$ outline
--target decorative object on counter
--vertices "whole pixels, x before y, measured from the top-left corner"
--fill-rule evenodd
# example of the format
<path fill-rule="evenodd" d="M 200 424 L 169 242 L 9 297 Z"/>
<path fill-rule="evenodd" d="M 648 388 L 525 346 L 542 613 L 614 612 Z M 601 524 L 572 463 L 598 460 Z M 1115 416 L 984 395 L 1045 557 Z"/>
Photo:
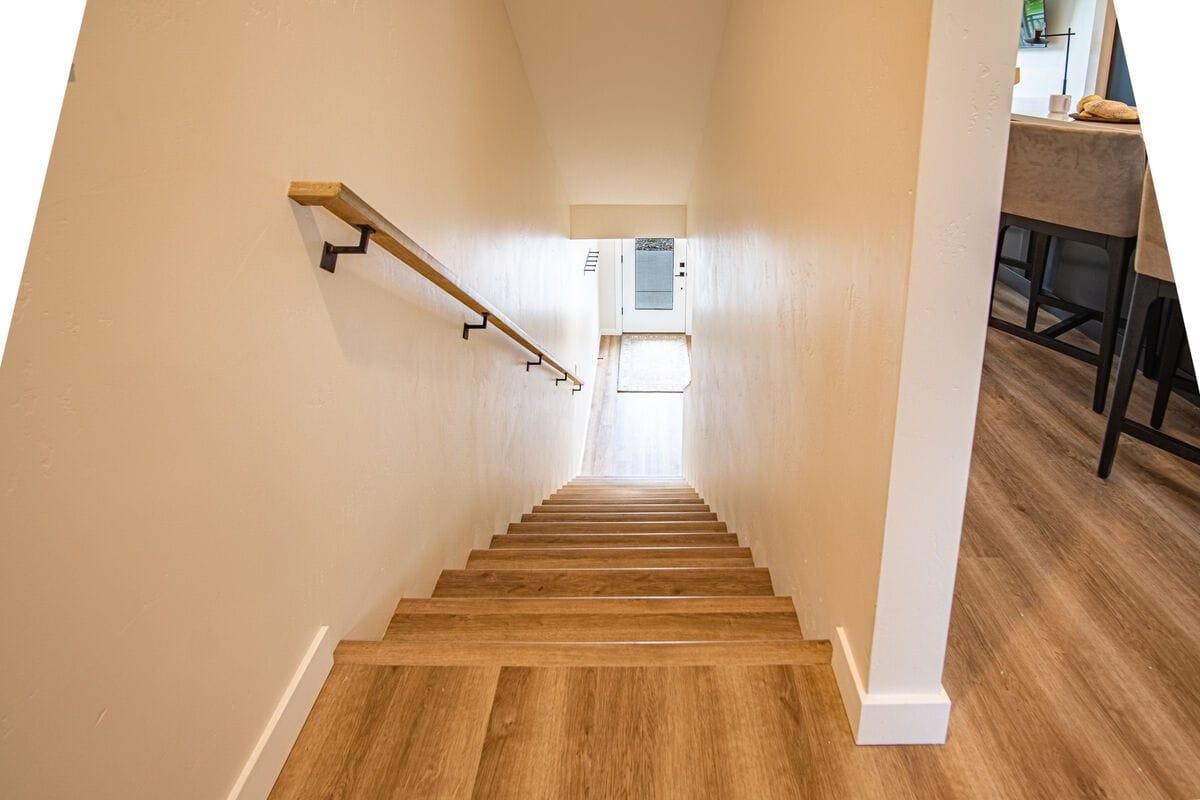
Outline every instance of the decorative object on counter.
<path fill-rule="evenodd" d="M 1120 101 L 1104 99 L 1098 95 L 1090 95 L 1081 102 L 1077 112 L 1070 115 L 1075 120 L 1127 124 L 1138 124 L 1140 120 L 1137 109 Z"/>
<path fill-rule="evenodd" d="M 1023 43 L 1027 46 L 1045 46 L 1049 44 L 1048 39 L 1062 37 L 1066 38 L 1066 51 L 1064 61 L 1064 69 L 1061 95 L 1067 95 L 1068 76 L 1071 40 L 1076 34 L 1070 26 L 1065 33 L 1047 34 L 1044 29 L 1036 29 L 1033 36 L 1023 39 Z M 1069 100 L 1067 106 L 1069 107 Z"/>
<path fill-rule="evenodd" d="M 1072 96 L 1067 94 L 1053 94 L 1049 96 L 1049 112 L 1053 114 L 1059 114 L 1066 115 L 1070 111 Z"/>

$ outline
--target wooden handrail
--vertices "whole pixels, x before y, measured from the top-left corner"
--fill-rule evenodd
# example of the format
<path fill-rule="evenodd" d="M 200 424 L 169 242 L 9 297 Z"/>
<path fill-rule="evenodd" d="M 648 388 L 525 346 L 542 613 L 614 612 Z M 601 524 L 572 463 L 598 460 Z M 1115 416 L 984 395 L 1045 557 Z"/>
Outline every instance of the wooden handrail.
<path fill-rule="evenodd" d="M 560 373 L 574 385 L 581 387 L 584 383 L 568 370 L 543 347 L 506 315 L 463 283 L 456 275 L 342 183 L 335 182 L 294 181 L 289 185 L 288 197 L 303 206 L 322 206 L 345 222 L 357 228 L 368 225 L 372 230 L 370 239 L 473 311 L 486 317 L 487 324 L 503 332 L 522 347 L 540 358 L 541 363 Z"/>

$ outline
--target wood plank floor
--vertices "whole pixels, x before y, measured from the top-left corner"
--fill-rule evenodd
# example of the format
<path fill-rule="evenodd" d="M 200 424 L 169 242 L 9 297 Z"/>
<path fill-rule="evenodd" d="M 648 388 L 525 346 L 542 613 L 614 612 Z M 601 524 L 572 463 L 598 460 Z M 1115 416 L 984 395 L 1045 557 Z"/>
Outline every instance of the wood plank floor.
<path fill-rule="evenodd" d="M 1032 799 L 1186 800 L 1200 798 L 1200 470 L 1135 440 L 1123 440 L 1112 479 L 1094 477 L 1103 418 L 1090 410 L 1092 370 L 1080 362 L 990 330 L 944 684 L 954 703 L 948 743 L 942 747 L 855 747 L 831 671 L 819 652 L 806 651 L 815 664 L 792 663 L 787 647 L 801 644 L 782 599 L 758 595 L 692 598 L 456 598 L 402 601 L 394 625 L 397 667 L 377 652 L 371 665 L 339 661 L 272 797 L 681 798 L 827 798 L 831 800 Z M 591 630 L 602 643 L 638 632 L 645 649 L 683 635 L 704 638 L 710 653 L 735 653 L 746 645 L 729 639 L 743 626 L 769 639 L 770 645 L 735 662 L 697 664 L 686 648 L 672 650 L 670 666 L 641 665 L 606 643 L 583 665 L 564 642 Z M 735 534 L 513 534 L 513 545 L 558 548 L 587 536 L 603 536 L 604 547 L 623 546 L 645 535 L 659 548 L 674 535 L 695 546 L 736 547 Z M 461 666 L 425 667 L 418 648 L 450 647 L 489 629 L 487 615 L 497 615 L 525 650 L 499 640 L 463 654 Z M 1173 397 L 1166 427 L 1177 435 L 1200 438 L 1200 411 Z M 1131 413 L 1147 415 L 1151 386 L 1140 385 Z M 577 577 L 556 591 L 587 592 Z M 455 614 L 441 625 L 415 616 Z M 430 751 L 422 737 L 436 737 L 444 744 Z M 550 647 L 548 663 L 535 648 Z"/>
<path fill-rule="evenodd" d="M 682 393 L 617 393 L 620 336 L 602 336 L 589 425 L 582 467 L 583 474 L 620 476 L 661 475 L 678 476 L 682 474 Z"/>

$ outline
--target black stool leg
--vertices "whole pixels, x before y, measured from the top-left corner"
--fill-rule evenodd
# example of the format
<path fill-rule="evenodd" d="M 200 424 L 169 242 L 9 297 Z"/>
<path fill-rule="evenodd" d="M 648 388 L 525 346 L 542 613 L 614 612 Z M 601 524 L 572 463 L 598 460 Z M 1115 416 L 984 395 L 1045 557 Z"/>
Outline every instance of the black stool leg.
<path fill-rule="evenodd" d="M 1158 365 L 1161 358 L 1162 340 L 1165 335 L 1163 328 L 1163 309 L 1166 303 L 1154 306 L 1147 319 L 1146 336 L 1146 347 L 1142 362 L 1143 375 L 1149 379 L 1158 379 Z"/>
<path fill-rule="evenodd" d="M 1112 364 L 1115 352 L 1116 339 L 1120 323 L 1120 313 L 1126 283 L 1127 267 L 1133 239 L 1109 237 L 1106 249 L 1109 257 L 1106 300 L 1102 323 L 1101 339 L 1093 406 L 1096 413 L 1103 413 L 1105 407 Z"/>
<path fill-rule="evenodd" d="M 1111 472 L 1136 373 L 1145 330 L 1146 318 L 1151 306 L 1159 299 L 1159 280 L 1138 275 L 1135 281 L 1129 319 L 1123 344 L 1116 385 L 1102 445 L 1098 468 L 1099 477 L 1107 479 Z"/>
<path fill-rule="evenodd" d="M 1150 421 L 1151 427 L 1157 429 L 1161 428 L 1181 356 L 1184 332 L 1180 313 L 1176 313 L 1179 303 L 1165 299 L 1162 305 L 1164 315 L 1167 319 L 1167 329 L 1162 357 L 1158 366 L 1158 384 Z"/>
<path fill-rule="evenodd" d="M 1035 233 L 1031 231 L 1029 236 L 1034 237 L 1033 252 L 1030 261 L 1029 277 L 1030 281 L 1030 293 L 1025 326 L 1026 330 L 1032 331 L 1036 330 L 1036 321 L 1040 306 L 1039 297 L 1043 290 L 1044 278 L 1048 257 L 1050 239 L 1049 235 Z"/>
<path fill-rule="evenodd" d="M 994 264 L 992 286 L 989 309 L 989 318 L 994 316 L 994 308 L 996 285 L 998 281 L 998 275 L 1001 264 L 1000 261 L 1007 231 L 1010 227 L 1002 218 L 999 226 Z"/>

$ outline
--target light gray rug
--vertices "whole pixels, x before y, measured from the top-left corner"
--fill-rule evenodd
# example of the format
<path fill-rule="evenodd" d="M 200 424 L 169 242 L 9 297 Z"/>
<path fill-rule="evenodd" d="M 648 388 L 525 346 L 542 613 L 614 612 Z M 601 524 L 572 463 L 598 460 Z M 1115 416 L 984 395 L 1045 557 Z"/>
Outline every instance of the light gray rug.
<path fill-rule="evenodd" d="M 682 334 L 628 334 L 622 335 L 618 369 L 618 392 L 682 392 L 690 382 L 690 363 L 686 337 Z"/>

